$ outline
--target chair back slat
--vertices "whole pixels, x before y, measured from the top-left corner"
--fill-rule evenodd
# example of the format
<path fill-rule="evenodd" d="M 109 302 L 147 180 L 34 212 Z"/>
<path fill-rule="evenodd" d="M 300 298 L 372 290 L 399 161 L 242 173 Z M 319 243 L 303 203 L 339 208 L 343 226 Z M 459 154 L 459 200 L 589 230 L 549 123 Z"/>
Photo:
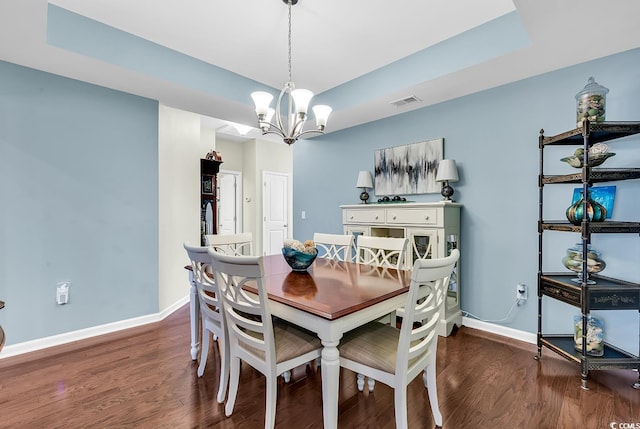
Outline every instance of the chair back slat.
<path fill-rule="evenodd" d="M 318 257 L 340 261 L 351 261 L 354 240 L 354 236 L 351 234 L 345 235 L 321 233 L 315 233 L 313 239 L 318 250 Z"/>
<path fill-rule="evenodd" d="M 377 237 L 362 235 L 357 239 L 356 262 L 363 264 L 401 269 L 404 263 L 408 241 L 408 238 L 381 237 Z"/>
<path fill-rule="evenodd" d="M 207 246 L 211 246 L 217 251 L 224 254 L 238 256 L 244 255 L 249 256 L 253 255 L 252 237 L 252 233 L 227 234 L 215 234 L 205 235 L 205 242 Z"/>

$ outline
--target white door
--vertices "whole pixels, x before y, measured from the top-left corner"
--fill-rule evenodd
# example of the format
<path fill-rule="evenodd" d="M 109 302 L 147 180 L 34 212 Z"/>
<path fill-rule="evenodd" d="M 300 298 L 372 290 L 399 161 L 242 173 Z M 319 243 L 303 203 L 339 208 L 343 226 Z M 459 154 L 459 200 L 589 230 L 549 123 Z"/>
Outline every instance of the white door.
<path fill-rule="evenodd" d="M 289 206 L 288 202 L 289 190 L 289 175 L 284 173 L 268 172 L 263 172 L 263 255 L 271 255 L 281 253 L 282 245 L 285 239 L 289 238 Z"/>
<path fill-rule="evenodd" d="M 218 193 L 219 198 L 218 209 L 218 228 L 217 230 L 218 234 L 233 234 L 242 232 L 241 222 L 242 216 L 241 210 L 242 192 L 242 178 L 240 172 L 231 171 L 219 172 L 218 179 L 218 184 L 219 188 Z"/>

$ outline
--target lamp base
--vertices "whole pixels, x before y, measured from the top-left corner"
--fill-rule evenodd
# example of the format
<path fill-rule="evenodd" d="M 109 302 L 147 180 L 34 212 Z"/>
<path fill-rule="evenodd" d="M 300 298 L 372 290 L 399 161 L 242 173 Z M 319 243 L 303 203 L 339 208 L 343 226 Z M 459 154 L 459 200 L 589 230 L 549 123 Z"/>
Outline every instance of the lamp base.
<path fill-rule="evenodd" d="M 442 200 L 452 202 L 454 201 L 450 198 L 454 193 L 454 189 L 447 183 L 449 182 L 444 182 L 441 193 L 441 195 L 445 198 Z"/>
<path fill-rule="evenodd" d="M 360 195 L 361 204 L 367 204 L 367 200 L 369 199 L 369 194 L 365 191 L 367 190 L 363 190 L 363 191 Z"/>

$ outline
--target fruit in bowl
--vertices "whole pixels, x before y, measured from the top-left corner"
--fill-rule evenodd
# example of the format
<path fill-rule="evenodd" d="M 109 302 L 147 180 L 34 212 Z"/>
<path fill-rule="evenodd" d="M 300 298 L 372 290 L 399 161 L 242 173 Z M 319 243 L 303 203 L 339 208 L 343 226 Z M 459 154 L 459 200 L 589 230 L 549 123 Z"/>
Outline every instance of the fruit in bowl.
<path fill-rule="evenodd" d="M 282 252 L 285 260 L 294 271 L 306 271 L 309 266 L 313 263 L 316 258 L 318 253 L 315 244 L 312 240 L 307 240 L 303 243 L 297 240 L 286 240 L 283 244 Z"/>

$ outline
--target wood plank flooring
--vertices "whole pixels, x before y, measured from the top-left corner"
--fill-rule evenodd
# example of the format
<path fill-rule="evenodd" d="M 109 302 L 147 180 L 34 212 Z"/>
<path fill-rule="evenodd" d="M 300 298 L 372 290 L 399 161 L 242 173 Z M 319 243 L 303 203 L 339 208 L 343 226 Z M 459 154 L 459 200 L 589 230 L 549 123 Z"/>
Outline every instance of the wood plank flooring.
<path fill-rule="evenodd" d="M 59 348 L 57 354 L 51 356 L 51 350 L 0 360 L 0 428 L 23 429 L 90 428 L 213 428 L 255 429 L 264 426 L 265 381 L 263 375 L 243 364 L 238 397 L 233 415 L 225 418 L 223 405 L 215 401 L 219 368 L 217 347 L 213 344 L 204 377 L 196 376 L 197 364 L 189 359 L 189 308 L 185 306 L 163 321 L 149 326 L 102 337 Z M 516 428 L 568 428 L 605 429 L 613 422 L 640 424 L 640 391 L 631 388 L 638 373 L 628 370 L 590 372 L 590 391 L 581 390 L 579 367 L 544 350 L 541 363 L 534 360 L 535 346 L 463 327 L 448 338 L 439 338 L 438 359 L 438 391 L 445 428 L 509 429 Z M 288 385 L 279 379 L 276 428 L 322 428 L 321 375 L 317 367 L 301 367 L 295 371 Z M 339 427 L 344 428 L 394 428 L 393 391 L 385 385 L 377 382 L 374 392 L 357 392 L 354 373 L 342 369 L 339 402 Z M 413 429 L 433 428 L 434 424 L 426 391 L 419 376 L 409 387 L 409 427 Z"/>

